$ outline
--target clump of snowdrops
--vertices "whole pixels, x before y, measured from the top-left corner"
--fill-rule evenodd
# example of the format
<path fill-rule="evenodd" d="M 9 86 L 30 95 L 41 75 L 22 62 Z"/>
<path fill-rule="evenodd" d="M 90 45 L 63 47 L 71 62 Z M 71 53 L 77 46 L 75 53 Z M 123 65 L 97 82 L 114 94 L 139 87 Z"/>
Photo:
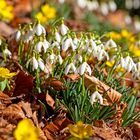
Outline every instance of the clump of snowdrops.
<path fill-rule="evenodd" d="M 46 29 L 37 20 L 35 23 L 31 23 L 19 28 L 14 36 L 15 40 L 19 44 L 18 49 L 18 54 L 17 61 L 31 74 L 35 77 L 36 86 L 35 87 L 35 92 L 42 93 L 47 91 L 45 90 L 49 90 L 49 94 L 55 98 L 56 102 L 56 107 L 62 104 L 67 108 L 68 112 L 68 116 L 73 120 L 77 122 L 81 120 L 86 123 L 91 123 L 97 120 L 106 120 L 112 119 L 112 122 L 116 123 L 117 119 L 113 117 L 117 112 L 118 101 L 111 104 L 107 103 L 106 94 L 101 92 L 98 86 L 93 84 L 94 92 L 89 90 L 85 85 L 85 81 L 84 78 L 85 74 L 95 77 L 112 88 L 118 91 L 122 96 L 119 102 L 127 105 L 122 113 L 122 120 L 120 125 L 125 126 L 129 125 L 136 120 L 140 118 L 139 113 L 135 112 L 135 108 L 137 101 L 136 93 L 132 87 L 128 87 L 120 82 L 123 77 L 128 73 L 131 73 L 134 79 L 140 79 L 140 63 L 137 59 L 133 59 L 132 55 L 128 51 L 124 53 L 122 48 L 111 38 L 107 35 L 100 36 L 92 32 L 75 32 L 68 28 L 64 23 L 64 19 L 60 18 L 54 22 L 51 26 L 50 32 L 46 32 Z M 57 90 L 53 87 L 49 87 L 49 89 L 45 89 L 43 83 L 49 78 L 54 78 L 54 77 L 58 80 L 62 81 L 65 88 L 61 88 Z M 7 46 L 2 49 L 2 55 L 12 57 L 12 53 L 10 51 Z M 72 75 L 78 75 L 78 80 L 65 79 L 64 76 L 70 76 Z"/>

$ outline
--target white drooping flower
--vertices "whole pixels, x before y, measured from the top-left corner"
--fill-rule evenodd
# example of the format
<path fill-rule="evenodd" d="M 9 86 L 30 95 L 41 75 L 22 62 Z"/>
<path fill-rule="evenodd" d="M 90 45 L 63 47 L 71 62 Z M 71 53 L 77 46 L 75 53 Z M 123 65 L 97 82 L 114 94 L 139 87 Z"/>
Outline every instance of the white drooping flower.
<path fill-rule="evenodd" d="M 35 46 L 36 51 L 40 53 L 43 47 L 44 51 L 45 52 L 46 52 L 50 45 L 50 43 L 46 40 L 45 39 L 42 43 L 42 41 L 38 42 Z"/>
<path fill-rule="evenodd" d="M 112 48 L 117 48 L 117 44 L 115 43 L 116 42 L 111 39 L 107 41 L 105 45 L 105 48 L 109 48 L 107 47 Z"/>
<path fill-rule="evenodd" d="M 77 3 L 80 8 L 85 8 L 86 6 L 86 1 L 84 0 L 77 0 Z"/>
<path fill-rule="evenodd" d="M 71 38 L 67 38 L 62 44 L 62 49 L 63 51 L 67 51 L 68 49 L 72 44 L 72 39 Z"/>
<path fill-rule="evenodd" d="M 28 43 L 28 42 L 32 40 L 34 36 L 34 32 L 32 28 L 27 32 L 27 34 L 25 36 L 24 41 Z"/>
<path fill-rule="evenodd" d="M 43 34 L 46 34 L 46 31 L 44 27 L 39 23 L 38 23 L 34 29 L 35 32 L 37 36 L 39 36 Z"/>
<path fill-rule="evenodd" d="M 38 67 L 43 71 L 44 71 L 45 67 L 43 60 L 40 58 L 38 60 Z"/>
<path fill-rule="evenodd" d="M 46 63 L 48 63 L 52 64 L 56 63 L 57 57 L 53 52 L 52 54 L 50 54 L 47 56 Z"/>
<path fill-rule="evenodd" d="M 132 73 L 134 78 L 140 80 L 140 62 L 137 62 L 136 65 L 136 70 L 132 72 L 134 73 Z"/>
<path fill-rule="evenodd" d="M 116 11 L 117 7 L 116 3 L 112 0 L 110 1 L 109 1 L 108 5 L 109 3 L 109 8 L 112 12 Z"/>
<path fill-rule="evenodd" d="M 54 42 L 53 42 L 51 46 L 52 48 L 57 47 L 59 50 L 60 48 L 60 44 L 56 41 Z"/>
<path fill-rule="evenodd" d="M 67 76 L 68 73 L 76 73 L 76 68 L 74 64 L 75 63 L 71 63 L 67 65 L 64 72 Z"/>
<path fill-rule="evenodd" d="M 77 72 L 81 75 L 85 74 L 84 73 L 88 72 L 89 75 L 91 75 L 91 68 L 87 62 L 83 62 L 79 67 L 77 70 Z"/>
<path fill-rule="evenodd" d="M 60 65 L 63 63 L 63 59 L 62 59 L 61 55 L 58 55 L 58 61 Z"/>
<path fill-rule="evenodd" d="M 107 4 L 108 3 L 102 2 L 100 6 L 101 13 L 105 16 L 108 15 L 109 11 L 109 8 Z"/>
<path fill-rule="evenodd" d="M 7 55 L 10 59 L 12 55 L 12 53 L 10 52 L 11 51 L 6 48 L 3 52 L 6 57 Z"/>
<path fill-rule="evenodd" d="M 60 27 L 60 31 L 62 35 L 68 34 L 67 33 L 69 29 L 66 25 L 62 23 Z"/>
<path fill-rule="evenodd" d="M 38 69 L 38 62 L 36 58 L 34 56 L 32 59 L 33 66 L 32 69 L 33 71 L 37 69 Z"/>
<path fill-rule="evenodd" d="M 28 60 L 26 64 L 26 68 L 28 68 L 30 63 L 31 67 L 32 65 L 32 71 L 37 70 L 39 65 L 38 66 L 38 62 L 36 58 L 35 57 L 34 55 L 33 57 Z"/>
<path fill-rule="evenodd" d="M 122 67 L 128 71 L 129 72 L 133 70 L 136 70 L 136 65 L 133 60 L 130 56 L 128 56 L 124 58 L 122 56 L 121 59 L 121 67 Z"/>
<path fill-rule="evenodd" d="M 107 60 L 109 60 L 109 56 L 107 52 L 103 49 L 102 49 L 97 52 L 99 52 L 97 58 L 100 62 L 102 60 L 106 57 Z"/>
<path fill-rule="evenodd" d="M 93 103 L 97 102 L 98 100 L 100 104 L 103 105 L 103 98 L 99 92 L 97 91 L 96 91 L 91 95 L 90 99 L 90 103 L 93 105 Z"/>
<path fill-rule="evenodd" d="M 16 41 L 18 42 L 20 40 L 21 36 L 21 31 L 19 29 L 16 33 L 15 38 Z"/>
<path fill-rule="evenodd" d="M 95 0 L 93 1 L 88 1 L 87 0 L 86 5 L 88 9 L 89 10 L 97 10 L 97 9 L 99 6 L 98 2 Z"/>
<path fill-rule="evenodd" d="M 60 43 L 61 41 L 61 35 L 57 32 L 55 32 L 55 37 L 56 41 Z"/>

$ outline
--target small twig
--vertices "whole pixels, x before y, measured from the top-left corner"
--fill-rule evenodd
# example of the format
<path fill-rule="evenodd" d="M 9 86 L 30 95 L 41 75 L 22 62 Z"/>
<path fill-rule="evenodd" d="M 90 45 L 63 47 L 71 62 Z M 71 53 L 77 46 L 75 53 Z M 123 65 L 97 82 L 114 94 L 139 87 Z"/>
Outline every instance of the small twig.
<path fill-rule="evenodd" d="M 4 101 L 9 100 L 13 100 L 20 99 L 26 96 L 24 95 L 26 94 L 24 94 L 14 97 L 2 98 L 4 99 L 1 98 L 0 100 L 6 100 Z"/>

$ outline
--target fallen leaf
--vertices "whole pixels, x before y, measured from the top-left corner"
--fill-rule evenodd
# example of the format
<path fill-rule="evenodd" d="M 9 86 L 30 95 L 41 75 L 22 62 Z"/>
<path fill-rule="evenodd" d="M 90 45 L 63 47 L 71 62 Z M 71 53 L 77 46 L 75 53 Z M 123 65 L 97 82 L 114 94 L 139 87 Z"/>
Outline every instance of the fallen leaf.
<path fill-rule="evenodd" d="M 53 111 L 55 108 L 55 102 L 53 98 L 47 93 L 46 94 L 46 101 L 49 106 L 52 107 Z"/>
<path fill-rule="evenodd" d="M 25 118 L 25 115 L 21 108 L 18 104 L 13 104 L 9 105 L 10 106 L 3 108 L 5 109 L 0 110 L 0 116 L 6 117 L 8 119 L 6 120 L 14 121 L 12 120 L 16 121 L 20 119 L 21 119 Z"/>
<path fill-rule="evenodd" d="M 15 89 L 13 95 L 13 96 L 17 96 L 23 94 L 24 94 L 28 95 L 31 91 L 33 87 L 34 83 L 33 82 L 33 76 L 29 75 L 29 74 L 22 71 L 20 71 L 17 76 L 16 80 L 15 81 L 15 86 L 16 84 Z"/>
<path fill-rule="evenodd" d="M 8 104 L 12 103 L 9 99 L 8 101 L 9 96 L 6 94 L 0 91 L 0 103 Z M 7 100 L 6 101 L 6 99 L 7 99 Z"/>

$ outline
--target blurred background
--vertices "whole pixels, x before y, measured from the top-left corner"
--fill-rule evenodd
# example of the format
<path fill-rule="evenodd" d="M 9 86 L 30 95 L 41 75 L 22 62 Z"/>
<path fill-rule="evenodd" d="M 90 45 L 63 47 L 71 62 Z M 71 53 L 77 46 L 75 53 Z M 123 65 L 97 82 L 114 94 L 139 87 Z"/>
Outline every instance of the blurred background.
<path fill-rule="evenodd" d="M 20 24 L 28 23 L 37 19 L 47 28 L 49 28 L 51 22 L 61 17 L 65 17 L 65 24 L 69 26 L 72 29 L 76 31 L 92 31 L 97 32 L 100 34 L 104 33 L 108 31 L 118 31 L 118 32 L 122 29 L 126 29 L 132 32 L 137 33 L 140 31 L 140 0 L 0 0 L 0 34 L 3 36 L 7 36 L 11 34 L 19 25 Z"/>

